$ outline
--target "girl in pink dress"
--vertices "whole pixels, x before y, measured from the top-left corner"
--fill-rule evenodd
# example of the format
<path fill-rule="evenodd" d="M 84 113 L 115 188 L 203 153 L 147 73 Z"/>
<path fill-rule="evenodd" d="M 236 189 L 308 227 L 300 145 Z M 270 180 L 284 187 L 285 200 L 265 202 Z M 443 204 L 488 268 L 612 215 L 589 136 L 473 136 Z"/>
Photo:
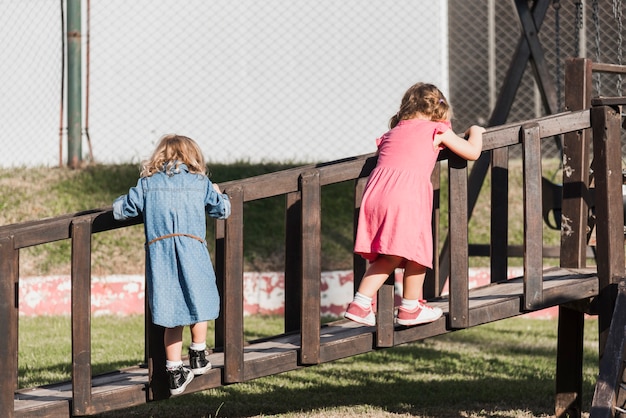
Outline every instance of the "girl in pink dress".
<path fill-rule="evenodd" d="M 446 147 L 466 160 L 476 160 L 480 155 L 482 148 L 482 135 L 485 129 L 478 126 L 472 126 L 465 132 L 466 140 L 452 132 L 450 121 L 451 111 L 447 100 L 438 88 L 432 84 L 418 83 L 409 88 L 403 97 L 399 111 L 390 119 L 390 130 L 377 140 L 378 154 L 377 165 L 370 175 L 362 199 L 354 251 L 369 261 L 369 266 L 352 301 L 345 314 L 346 318 L 371 326 L 375 325 L 375 314 L 372 308 L 372 301 L 378 290 L 396 268 L 404 268 L 402 303 L 399 307 L 396 322 L 401 325 L 415 325 L 434 321 L 442 315 L 442 309 L 428 306 L 421 298 L 426 269 L 432 267 L 433 252 L 432 217 L 433 189 L 430 178 L 440 150 Z"/>

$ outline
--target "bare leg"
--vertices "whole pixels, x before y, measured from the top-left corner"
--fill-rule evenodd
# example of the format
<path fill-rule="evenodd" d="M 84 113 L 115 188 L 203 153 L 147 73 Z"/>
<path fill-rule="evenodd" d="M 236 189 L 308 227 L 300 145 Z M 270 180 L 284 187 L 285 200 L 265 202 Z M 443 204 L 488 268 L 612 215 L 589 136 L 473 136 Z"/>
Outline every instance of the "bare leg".
<path fill-rule="evenodd" d="M 190 326 L 191 334 L 191 341 L 194 343 L 205 343 L 207 334 L 207 321 L 203 321 Z"/>
<path fill-rule="evenodd" d="M 183 328 L 181 325 L 180 327 L 166 328 L 164 334 L 164 340 L 166 355 L 166 359 L 169 361 L 177 362 L 182 360 L 182 338 Z"/>
<path fill-rule="evenodd" d="M 358 288 L 358 292 L 368 297 L 373 298 L 392 272 L 398 267 L 403 260 L 401 257 L 386 255 L 380 255 L 368 268 Z"/>
<path fill-rule="evenodd" d="M 403 281 L 403 298 L 411 300 L 423 299 L 423 287 L 426 271 L 425 267 L 413 261 L 407 261 L 404 272 Z"/>

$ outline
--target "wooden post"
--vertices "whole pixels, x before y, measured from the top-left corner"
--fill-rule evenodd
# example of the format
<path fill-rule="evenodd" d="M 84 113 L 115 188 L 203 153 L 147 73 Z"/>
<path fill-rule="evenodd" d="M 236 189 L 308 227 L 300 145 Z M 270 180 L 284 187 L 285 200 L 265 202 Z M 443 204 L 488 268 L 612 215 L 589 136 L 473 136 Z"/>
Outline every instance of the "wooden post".
<path fill-rule="evenodd" d="M 468 242 L 468 196 L 467 161 L 451 153 L 449 160 L 449 212 L 450 246 L 449 315 L 450 327 L 455 328 L 465 328 L 469 326 L 469 291 L 468 287 L 469 277 Z"/>
<path fill-rule="evenodd" d="M 603 99 L 593 99 L 591 112 L 593 133 L 594 169 L 596 191 L 595 200 L 598 276 L 600 280 L 599 310 L 600 356 L 602 356 L 613 312 L 617 284 L 624 275 L 624 223 L 622 189 L 621 143 L 621 113 L 618 106 L 603 105 Z"/>
<path fill-rule="evenodd" d="M 224 300 L 224 370 L 224 380 L 227 384 L 244 381 L 244 351 L 243 306 L 243 203 L 244 199 L 242 186 L 234 186 L 227 191 L 232 207 L 231 214 L 225 222 L 225 251 L 224 282 L 224 292 L 221 296 Z"/>
<path fill-rule="evenodd" d="M 590 158 L 590 129 L 585 129 L 564 134 L 563 147 L 563 184 L 560 263 L 562 267 L 582 268 L 586 265 L 587 234 L 589 198 Z M 575 111 L 589 108 L 591 104 L 592 76 L 592 65 L 591 60 L 580 58 L 566 60 L 565 77 L 565 102 L 566 110 Z"/>
<path fill-rule="evenodd" d="M 580 268 L 586 265 L 587 234 L 589 194 L 589 182 L 590 128 L 563 134 L 563 180 L 560 261 L 562 267 Z M 584 312 L 561 305 L 559 306 L 556 377 L 555 417 L 580 417 L 582 408 L 583 364 Z M 592 68 L 590 60 L 582 58 L 566 59 L 565 76 L 565 107 L 569 112 L 589 108 L 591 101 L 592 79 Z"/>
<path fill-rule="evenodd" d="M 72 414 L 77 415 L 85 415 L 93 412 L 91 389 L 91 218 L 74 220 L 71 225 L 72 236 L 71 259 L 71 298 L 72 346 Z"/>
<path fill-rule="evenodd" d="M 302 198 L 301 254 L 302 272 L 302 298 L 301 303 L 302 307 L 301 320 L 301 356 L 300 360 L 302 364 L 318 364 L 320 360 L 320 338 L 321 272 L 321 196 L 320 178 L 318 170 L 301 174 L 300 183 Z"/>
<path fill-rule="evenodd" d="M 0 238 L 0 319 L 0 333 L 3 337 L 3 342 L 0 346 L 0 361 L 2 365 L 0 369 L 0 416 L 10 418 L 14 417 L 14 392 L 18 386 L 18 377 L 17 373 L 18 365 L 18 284 L 19 250 L 14 248 L 14 236 L 8 236 Z"/>
<path fill-rule="evenodd" d="M 540 134 L 539 124 L 524 125 L 520 131 L 523 148 L 523 174 L 524 229 L 524 308 L 531 311 L 543 302 L 543 261 L 542 256 L 543 242 L 542 229 L 543 225 L 541 199 L 542 186 Z"/>
<path fill-rule="evenodd" d="M 394 309 L 395 287 L 395 272 L 392 272 L 385 283 L 381 287 L 377 293 L 377 312 L 376 316 L 377 320 L 376 325 L 376 347 L 392 347 L 394 344 Z"/>

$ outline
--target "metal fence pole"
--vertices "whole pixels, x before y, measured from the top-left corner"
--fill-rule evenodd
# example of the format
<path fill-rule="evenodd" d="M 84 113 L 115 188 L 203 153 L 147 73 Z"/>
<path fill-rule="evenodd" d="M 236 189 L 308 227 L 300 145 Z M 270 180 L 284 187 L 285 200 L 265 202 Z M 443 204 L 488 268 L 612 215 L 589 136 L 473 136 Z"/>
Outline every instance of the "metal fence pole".
<path fill-rule="evenodd" d="M 67 163 L 69 167 L 76 168 L 80 165 L 81 157 L 81 111 L 82 107 L 81 96 L 81 4 L 80 0 L 67 0 L 67 42 L 68 54 L 67 58 L 68 62 L 68 93 L 67 98 L 68 116 L 68 150 Z"/>

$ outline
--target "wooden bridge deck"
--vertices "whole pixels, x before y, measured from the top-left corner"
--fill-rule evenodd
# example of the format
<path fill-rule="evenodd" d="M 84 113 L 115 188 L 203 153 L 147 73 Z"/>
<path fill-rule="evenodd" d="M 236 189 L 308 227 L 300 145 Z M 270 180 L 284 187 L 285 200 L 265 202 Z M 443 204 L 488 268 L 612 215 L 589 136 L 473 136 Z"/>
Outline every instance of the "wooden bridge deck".
<path fill-rule="evenodd" d="M 145 364 L 97 376 L 92 379 L 92 396 L 95 413 L 138 405 L 146 403 L 149 374 Z M 299 333 L 292 333 L 252 342 L 244 348 L 244 381 L 306 367 L 298 362 L 301 337 Z M 471 289 L 469 300 L 470 327 L 528 313 L 523 308 L 523 276 Z M 343 319 L 321 326 L 320 362 L 327 362 L 376 350 L 376 327 L 368 327 Z M 598 295 L 599 283 L 595 268 L 575 269 L 551 268 L 543 271 L 543 303 L 537 310 L 572 301 L 586 299 Z M 72 391 L 71 382 L 17 391 L 14 398 L 15 416 L 30 416 L 37 411 L 45 411 L 46 416 L 66 416 L 71 409 Z M 430 301 L 431 305 L 444 309 L 444 316 L 433 323 L 412 327 L 394 326 L 393 346 L 404 344 L 455 331 L 449 326 L 448 297 L 441 297 Z M 219 387 L 226 384 L 223 379 L 224 357 L 223 352 L 214 352 L 209 357 L 214 368 L 208 373 L 193 380 L 186 393 Z M 124 404 L 120 405 L 120 399 L 124 399 Z"/>

